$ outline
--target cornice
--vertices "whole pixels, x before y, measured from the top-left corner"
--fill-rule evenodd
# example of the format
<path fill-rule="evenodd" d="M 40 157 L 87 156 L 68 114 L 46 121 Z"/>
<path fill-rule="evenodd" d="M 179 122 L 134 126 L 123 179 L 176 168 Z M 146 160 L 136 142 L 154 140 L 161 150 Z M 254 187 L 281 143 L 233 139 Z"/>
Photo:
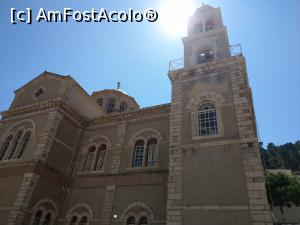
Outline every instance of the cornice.
<path fill-rule="evenodd" d="M 230 66 L 234 64 L 244 64 L 245 62 L 243 55 L 234 55 L 236 56 L 231 56 L 220 60 L 216 60 L 209 62 L 199 64 L 187 67 L 188 68 L 183 68 L 171 71 L 169 71 L 168 75 L 170 80 L 172 81 L 177 80 L 181 80 L 185 79 L 192 73 L 196 72 L 202 74 L 207 74 L 214 73 L 219 70 L 218 69 L 218 68 L 226 66 Z M 220 71 L 224 71 L 223 69 Z"/>
<path fill-rule="evenodd" d="M 14 117 L 20 115 L 28 114 L 37 112 L 41 112 L 46 111 L 50 109 L 54 109 L 57 108 L 62 110 L 73 118 L 74 118 L 78 121 L 83 121 L 83 120 L 87 121 L 87 118 L 86 118 L 77 111 L 75 110 L 64 101 L 60 98 L 54 98 L 56 99 L 52 99 L 24 106 L 10 109 L 1 113 L 2 115 L 2 120 L 6 119 L 9 117 Z"/>
<path fill-rule="evenodd" d="M 143 108 L 138 110 L 138 111 L 123 113 L 112 115 L 107 115 L 97 118 L 90 119 L 89 123 L 89 127 L 92 126 L 98 125 L 103 123 L 116 122 L 120 122 L 126 120 L 142 118 L 153 115 L 158 114 L 169 114 L 171 105 L 170 103 L 166 103 L 168 104 L 163 104 L 155 106 Z"/>
<path fill-rule="evenodd" d="M 10 109 L 6 111 L 1 112 L 2 116 L 2 121 L 5 120 L 16 117 L 17 116 L 48 111 L 52 109 L 59 109 L 61 110 L 72 118 L 79 122 L 85 121 L 89 123 L 89 127 L 92 126 L 96 126 L 100 124 L 104 124 L 123 121 L 134 119 L 142 119 L 151 116 L 168 115 L 170 112 L 170 103 L 149 107 L 143 108 L 133 112 L 126 112 L 113 115 L 107 115 L 95 118 L 87 118 L 81 114 L 73 108 L 60 98 L 51 99 L 46 101 L 39 102 L 32 104 L 20 107 Z"/>

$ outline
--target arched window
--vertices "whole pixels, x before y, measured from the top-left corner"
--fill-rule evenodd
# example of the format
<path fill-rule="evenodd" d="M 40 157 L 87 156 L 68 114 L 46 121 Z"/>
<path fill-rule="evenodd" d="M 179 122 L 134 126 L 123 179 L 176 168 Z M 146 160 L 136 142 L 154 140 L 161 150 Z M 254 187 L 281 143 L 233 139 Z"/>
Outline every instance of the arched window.
<path fill-rule="evenodd" d="M 135 144 L 134 152 L 133 163 L 133 167 L 138 167 L 143 166 L 144 154 L 144 141 L 142 140 L 138 140 Z"/>
<path fill-rule="evenodd" d="M 96 150 L 96 147 L 95 146 L 91 146 L 88 151 L 87 154 L 84 167 L 84 171 L 91 171 L 93 162 L 94 154 Z"/>
<path fill-rule="evenodd" d="M 207 22 L 206 20 L 205 27 L 206 31 L 208 31 L 214 29 L 215 24 L 213 20 L 208 20 Z"/>
<path fill-rule="evenodd" d="M 70 225 L 76 225 L 76 224 L 78 220 L 77 216 L 73 216 L 70 222 Z"/>
<path fill-rule="evenodd" d="M 51 213 L 48 213 L 45 217 L 44 221 L 43 221 L 42 225 L 50 225 L 51 219 L 51 215 L 52 217 Z"/>
<path fill-rule="evenodd" d="M 88 221 L 88 220 L 87 216 L 83 216 L 80 221 L 79 225 L 87 225 Z"/>
<path fill-rule="evenodd" d="M 42 215 L 42 211 L 40 210 L 38 211 L 37 212 L 35 215 L 32 225 L 39 225 Z"/>
<path fill-rule="evenodd" d="M 212 50 L 205 50 L 200 52 L 196 55 L 196 59 L 198 64 L 208 62 L 213 60 L 214 58 L 214 54 Z"/>
<path fill-rule="evenodd" d="M 135 225 L 135 218 L 133 216 L 131 216 L 129 217 L 128 218 L 126 222 L 126 225 Z"/>
<path fill-rule="evenodd" d="M 95 166 L 95 170 L 101 170 L 103 168 L 106 151 L 106 147 L 107 148 L 105 144 L 102 144 L 99 148 L 97 154 L 97 156 Z"/>
<path fill-rule="evenodd" d="M 13 138 L 13 135 L 9 135 L 6 139 L 1 148 L 0 153 L 0 160 L 4 159 L 4 157 L 10 146 L 11 142 Z"/>
<path fill-rule="evenodd" d="M 121 102 L 119 109 L 120 113 L 121 112 L 127 111 L 127 104 L 125 102 Z"/>
<path fill-rule="evenodd" d="M 152 138 L 147 142 L 147 166 L 155 166 L 157 162 L 157 140 L 158 139 Z"/>
<path fill-rule="evenodd" d="M 16 151 L 20 141 L 21 137 L 23 133 L 23 130 L 19 130 L 17 133 L 16 137 L 15 137 L 13 145 L 8 157 L 8 159 L 12 159 Z"/>
<path fill-rule="evenodd" d="M 148 220 L 147 217 L 143 216 L 145 217 L 142 217 L 139 221 L 139 225 L 147 225 L 148 224 Z"/>
<path fill-rule="evenodd" d="M 25 150 L 31 136 L 31 131 L 27 131 L 23 137 L 21 143 L 20 142 L 21 146 L 19 150 L 19 153 L 17 154 L 17 158 L 21 158 Z"/>
<path fill-rule="evenodd" d="M 218 133 L 217 120 L 216 108 L 214 104 L 212 103 L 205 103 L 198 108 L 198 120 L 199 136 L 204 136 L 217 134 Z"/>
<path fill-rule="evenodd" d="M 106 105 L 106 109 L 107 113 L 114 112 L 115 110 L 115 99 L 112 98 L 108 100 Z"/>

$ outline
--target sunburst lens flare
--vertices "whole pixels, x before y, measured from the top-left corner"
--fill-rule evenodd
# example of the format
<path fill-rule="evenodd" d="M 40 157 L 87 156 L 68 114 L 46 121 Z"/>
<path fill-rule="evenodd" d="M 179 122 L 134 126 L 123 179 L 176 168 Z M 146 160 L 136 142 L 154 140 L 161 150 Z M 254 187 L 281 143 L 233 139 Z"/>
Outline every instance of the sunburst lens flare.
<path fill-rule="evenodd" d="M 167 33 L 169 35 L 177 37 L 182 37 L 186 35 L 187 33 L 187 28 L 188 20 L 192 15 L 195 10 L 195 4 L 193 0 L 163 0 L 160 7 L 159 14 L 160 20 L 160 25 L 163 31 Z"/>

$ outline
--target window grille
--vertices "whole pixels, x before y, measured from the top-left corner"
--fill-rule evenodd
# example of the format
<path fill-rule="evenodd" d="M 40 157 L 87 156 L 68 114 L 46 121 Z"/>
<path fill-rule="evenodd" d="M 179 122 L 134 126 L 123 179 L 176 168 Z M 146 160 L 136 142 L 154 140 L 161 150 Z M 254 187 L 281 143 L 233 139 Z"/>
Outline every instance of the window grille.
<path fill-rule="evenodd" d="M 147 144 L 147 166 L 155 166 L 157 161 L 157 140 L 153 138 L 149 140 Z"/>
<path fill-rule="evenodd" d="M 143 166 L 144 154 L 144 141 L 142 140 L 140 140 L 136 142 L 134 152 L 133 163 L 133 167 L 138 167 Z"/>
<path fill-rule="evenodd" d="M 214 104 L 210 103 L 206 103 L 206 104 L 201 105 L 198 110 L 198 120 L 199 136 L 204 136 L 217 134 L 218 133 L 217 118 L 216 109 Z"/>

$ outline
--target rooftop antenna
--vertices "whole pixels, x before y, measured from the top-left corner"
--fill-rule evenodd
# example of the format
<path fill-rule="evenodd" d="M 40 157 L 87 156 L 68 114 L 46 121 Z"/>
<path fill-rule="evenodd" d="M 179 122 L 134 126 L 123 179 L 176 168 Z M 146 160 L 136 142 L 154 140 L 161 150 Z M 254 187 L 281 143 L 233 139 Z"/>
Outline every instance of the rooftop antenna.
<path fill-rule="evenodd" d="M 119 90 L 121 86 L 120 80 L 118 83 L 117 81 L 117 89 Z"/>

